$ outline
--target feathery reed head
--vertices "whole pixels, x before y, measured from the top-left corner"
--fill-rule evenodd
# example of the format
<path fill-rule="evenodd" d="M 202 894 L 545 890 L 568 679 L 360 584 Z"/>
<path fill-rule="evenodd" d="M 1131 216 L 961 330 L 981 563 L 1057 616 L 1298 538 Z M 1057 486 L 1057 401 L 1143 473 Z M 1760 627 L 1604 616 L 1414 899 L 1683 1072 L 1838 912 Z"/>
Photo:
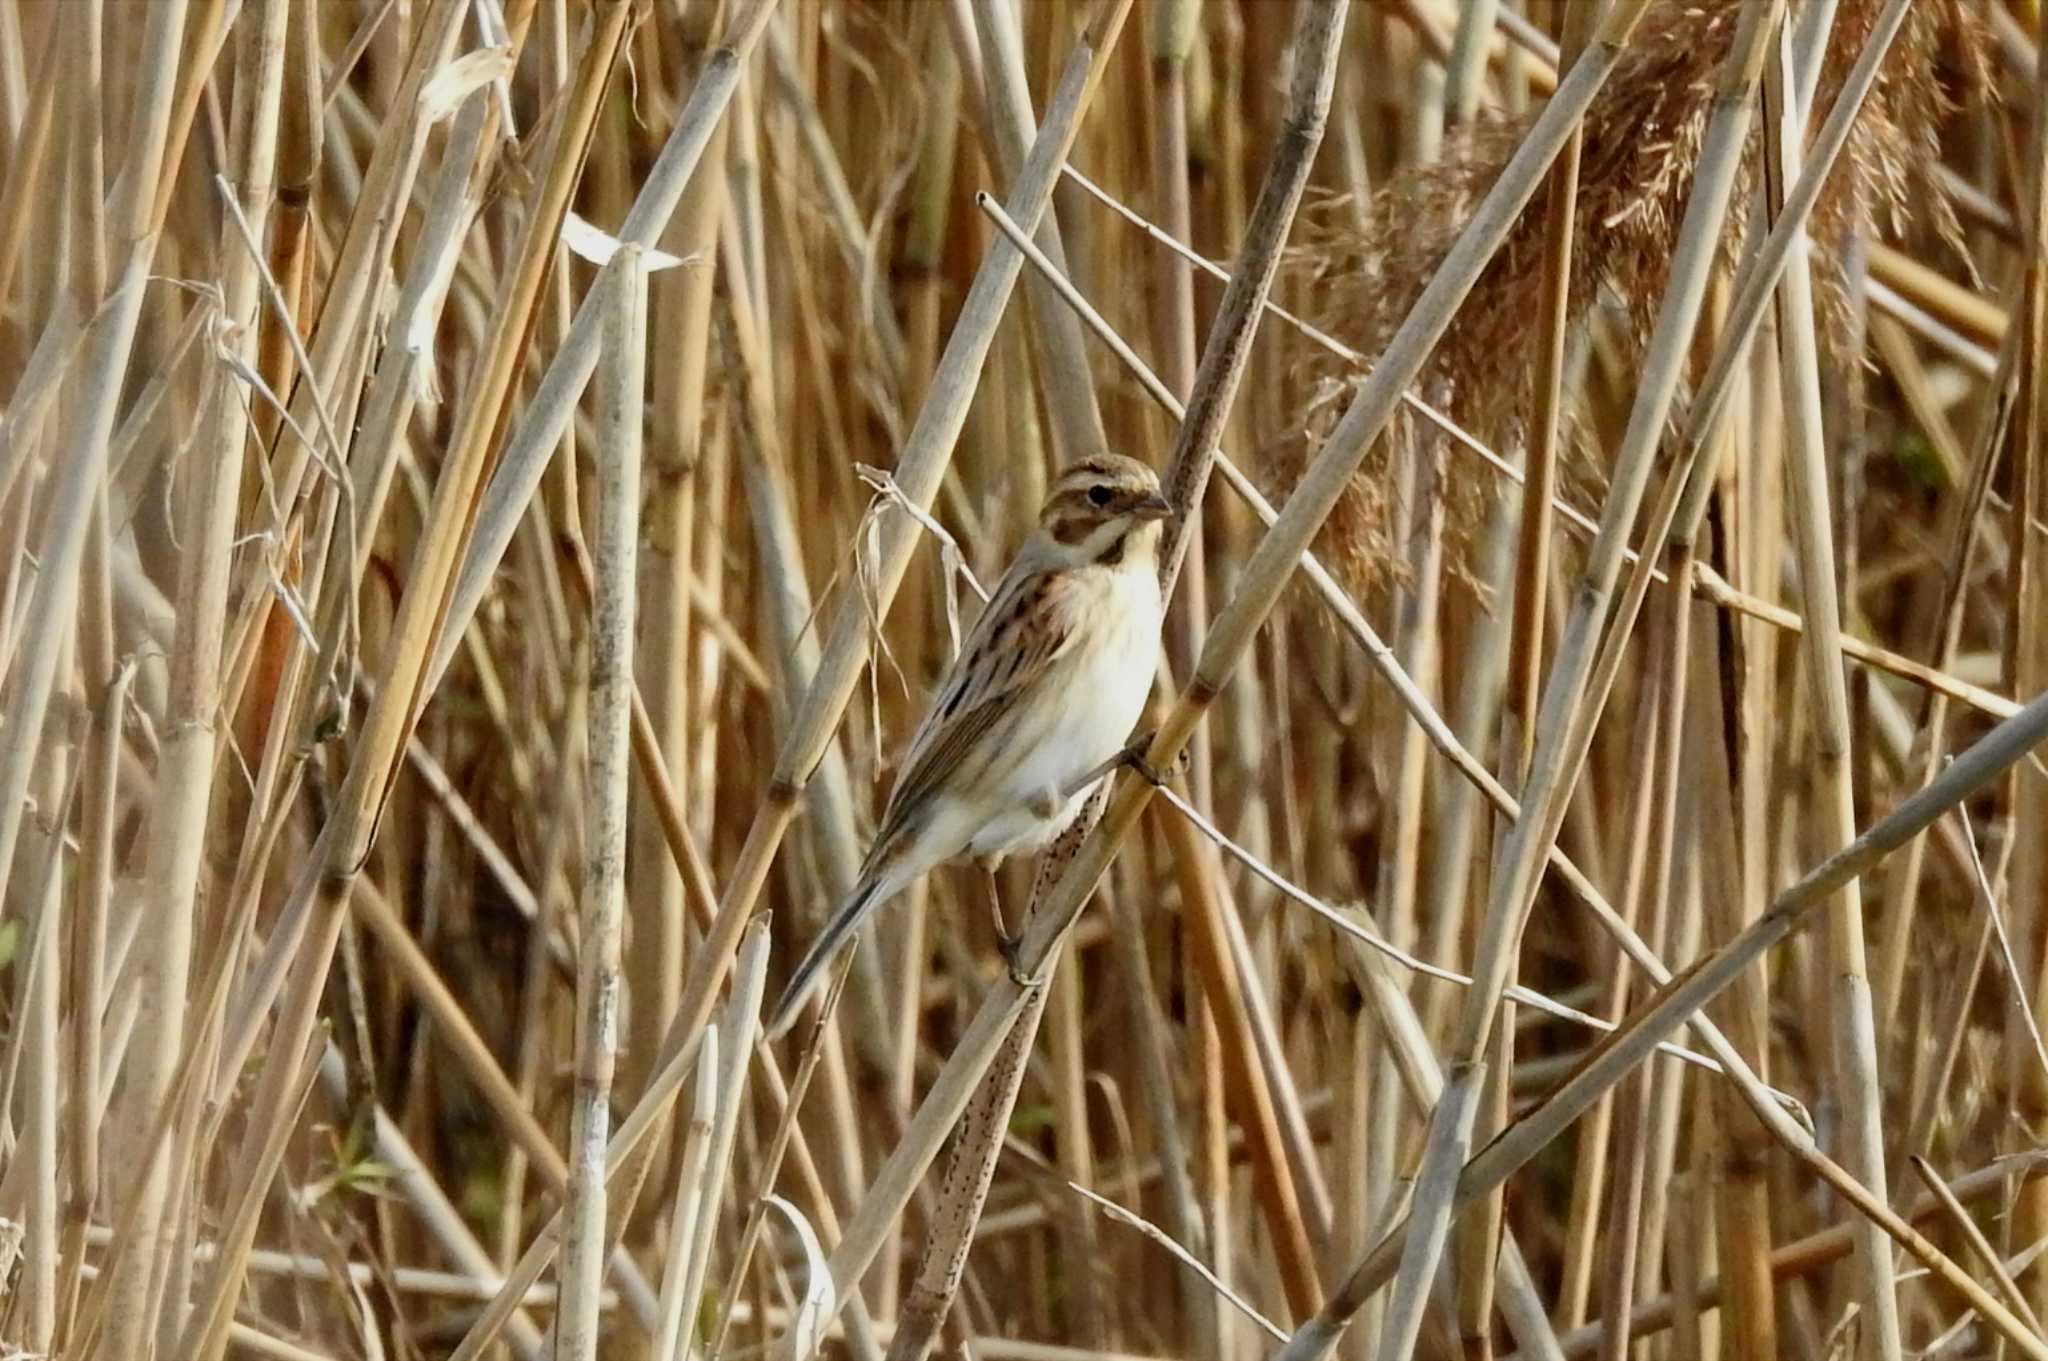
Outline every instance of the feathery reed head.
<path fill-rule="evenodd" d="M 1572 255 L 1569 313 L 1578 352 L 1607 365 L 1644 344 L 1662 299 L 1701 144 L 1740 6 L 1657 0 L 1585 119 Z M 1938 133 L 1962 86 L 1984 86 L 1982 18 L 1963 0 L 1929 0 L 1910 10 L 1811 218 L 1817 298 L 1833 323 L 1821 329 L 1826 344 L 1855 335 L 1845 269 L 1865 233 L 1899 236 L 1912 216 L 1960 251 L 1961 237 L 1939 174 Z M 1388 178 L 1366 204 L 1329 200 L 1304 213 L 1305 242 L 1292 261 L 1318 299 L 1317 316 L 1370 364 L 1404 318 L 1525 133 L 1528 120 L 1493 114 L 1477 119 L 1430 164 L 1405 168 Z M 1505 455 L 1529 439 L 1537 380 L 1530 322 L 1540 311 L 1548 228 L 1539 195 L 1480 278 L 1416 383 L 1416 392 Z M 1457 543 L 1478 528 L 1498 480 L 1472 474 L 1442 436 L 1404 407 L 1337 506 L 1319 548 L 1357 591 L 1373 589 L 1401 571 L 1392 517 L 1397 450 L 1452 464 L 1419 481 L 1449 498 L 1447 527 Z M 1331 428 L 1361 367 L 1329 352 L 1314 352 L 1300 368 L 1305 389 L 1281 405 L 1304 434 L 1276 441 L 1276 481 L 1293 482 Z M 1883 8 L 1882 0 L 1842 0 L 1815 100 L 1815 121 L 1824 116 Z M 1760 163 L 1761 134 L 1753 127 L 1722 243 L 1723 267 L 1731 268 Z"/>

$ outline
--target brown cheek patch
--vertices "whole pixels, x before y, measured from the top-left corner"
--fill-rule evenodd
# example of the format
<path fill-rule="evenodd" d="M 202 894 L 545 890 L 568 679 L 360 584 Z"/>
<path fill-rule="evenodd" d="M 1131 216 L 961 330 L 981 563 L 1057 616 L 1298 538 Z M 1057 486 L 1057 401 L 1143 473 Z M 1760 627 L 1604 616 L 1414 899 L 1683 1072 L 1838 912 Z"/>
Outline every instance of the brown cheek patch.
<path fill-rule="evenodd" d="M 1071 546 L 1079 543 L 1090 534 L 1095 526 L 1087 517 L 1073 516 L 1065 516 L 1055 521 L 1050 530 L 1052 537 L 1062 545 Z"/>

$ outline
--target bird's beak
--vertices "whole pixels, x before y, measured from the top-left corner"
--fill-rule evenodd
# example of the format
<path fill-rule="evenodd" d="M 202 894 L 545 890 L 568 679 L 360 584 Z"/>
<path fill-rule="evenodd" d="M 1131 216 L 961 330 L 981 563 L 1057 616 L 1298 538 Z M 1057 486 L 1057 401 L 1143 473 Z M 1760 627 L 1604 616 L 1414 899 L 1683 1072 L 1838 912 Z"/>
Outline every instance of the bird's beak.
<path fill-rule="evenodd" d="M 1170 517 L 1173 513 L 1173 506 L 1161 493 L 1154 492 L 1132 506 L 1131 513 L 1142 520 L 1162 520 Z"/>

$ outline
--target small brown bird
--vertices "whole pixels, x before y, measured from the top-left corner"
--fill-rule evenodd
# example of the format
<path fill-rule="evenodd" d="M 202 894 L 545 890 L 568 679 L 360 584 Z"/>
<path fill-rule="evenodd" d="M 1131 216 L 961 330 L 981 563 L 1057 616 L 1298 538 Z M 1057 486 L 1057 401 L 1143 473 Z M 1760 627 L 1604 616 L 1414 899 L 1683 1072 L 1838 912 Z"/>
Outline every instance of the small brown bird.
<path fill-rule="evenodd" d="M 1151 468 L 1132 458 L 1101 453 L 1068 466 L 1050 489 L 1035 530 L 1018 551 L 943 680 L 910 743 L 873 844 L 854 887 L 795 970 L 769 1022 L 771 1035 L 786 1031 L 830 962 L 872 910 L 940 863 L 972 859 L 990 873 L 1007 854 L 1037 850 L 1058 836 L 1076 817 L 1097 773 L 1122 750 L 1142 712 L 1157 666 L 1162 616 L 1157 567 L 1161 523 L 1172 511 Z"/>

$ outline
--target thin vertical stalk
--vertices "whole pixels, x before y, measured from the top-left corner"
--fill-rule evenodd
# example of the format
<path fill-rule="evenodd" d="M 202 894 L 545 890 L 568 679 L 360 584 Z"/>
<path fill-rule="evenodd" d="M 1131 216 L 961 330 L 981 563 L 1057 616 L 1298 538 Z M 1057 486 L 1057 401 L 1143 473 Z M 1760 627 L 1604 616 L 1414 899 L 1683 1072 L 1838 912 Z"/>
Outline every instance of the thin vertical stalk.
<path fill-rule="evenodd" d="M 605 1153 L 618 1042 L 618 997 L 624 890 L 642 448 L 647 279 L 644 249 L 630 244 L 622 247 L 612 266 L 604 329 L 605 365 L 600 395 L 598 531 L 593 545 L 594 603 L 592 614 L 585 868 L 579 915 L 575 1089 L 568 1148 L 569 1184 L 555 1345 L 557 1357 L 595 1361 L 606 1243 Z"/>
<path fill-rule="evenodd" d="M 718 1107 L 718 1078 L 721 1070 L 717 1026 L 708 1026 L 700 1050 L 700 1064 L 676 1182 L 658 1324 L 651 1356 L 665 1359 L 678 1354 L 686 1305 L 696 1305 L 685 1293 L 697 1223 L 709 1196 L 704 1172 Z"/>
<path fill-rule="evenodd" d="M 1650 747 L 1655 757 L 1639 790 L 1649 809 L 1648 860 L 1636 891 L 1643 905 L 1633 910 L 1653 950 L 1664 950 L 1668 941 L 1669 902 L 1675 865 L 1678 793 L 1685 766 L 1684 722 L 1688 709 L 1690 598 L 1683 584 L 1688 575 L 1671 574 L 1651 646 L 1660 668 L 1656 681 L 1643 689 L 1644 703 L 1654 703 L 1656 731 Z M 1637 1285 L 1639 1241 L 1652 1236 L 1644 1220 L 1645 1183 L 1649 1170 L 1656 1064 L 1645 1064 L 1623 1088 L 1615 1105 L 1616 1140 L 1613 1159 L 1626 1165 L 1609 1168 L 1611 1193 L 1604 1262 L 1603 1317 L 1609 1325 L 1600 1352 L 1605 1361 L 1625 1361 L 1629 1348 L 1628 1318 Z M 1689 556 L 1676 565 L 1689 568 Z"/>
<path fill-rule="evenodd" d="M 39 814 L 22 856 L 37 870 L 23 899 L 28 904 L 29 946 L 18 974 L 19 1029 L 16 1043 L 10 1046 L 7 1090 L 15 1088 L 14 1064 L 19 1062 L 22 1123 L 11 1169 L 24 1184 L 21 1247 L 25 1256 L 11 1313 L 20 1326 L 20 1341 L 45 1353 L 53 1347 L 59 1315 L 60 1149 L 60 996 L 68 898 L 64 890 L 67 829 L 82 767 L 73 743 L 53 744 L 37 773 L 34 790 Z M 68 626 L 62 636 L 43 642 L 62 657 L 62 669 L 68 673 L 77 635 Z"/>
<path fill-rule="evenodd" d="M 21 135 L 10 144 L 7 176 L 0 183 L 0 306 L 9 298 L 12 276 L 30 225 L 37 196 L 28 191 L 40 181 L 43 162 L 51 143 L 57 102 L 65 82 L 54 80 L 36 81 L 37 90 Z M 64 36 L 63 27 L 54 17 L 47 26 L 41 56 L 47 66 Z"/>
<path fill-rule="evenodd" d="M 60 467 L 66 469 L 46 514 L 47 542 L 27 636 L 48 639 L 57 621 L 69 615 L 84 534 L 105 463 L 112 420 L 139 317 L 143 289 L 156 244 L 154 208 L 185 9 L 184 0 L 168 0 L 150 11 L 147 55 L 131 120 L 130 155 L 112 217 L 116 239 L 129 244 L 130 254 L 87 343 L 78 421 Z M 137 1233 L 117 1263 L 113 1289 L 130 1304 L 133 1318 L 114 1317 L 127 1347 L 113 1346 L 101 1354 L 111 1357 L 138 1355 L 153 1318 L 147 1297 L 151 1272 L 169 1242 L 158 1244 L 158 1227 L 167 1187 L 161 1145 L 130 1142 L 152 1121 L 182 1033 L 183 959 L 156 960 L 139 986 L 169 1039 L 157 1039 L 156 1063 L 138 1068 L 129 1092 L 140 1119 L 126 1123 L 120 1162 L 132 1171 L 125 1197 L 141 1208 Z M 54 647 L 25 652 L 0 770 L 0 899 L 18 825 L 20 783 L 42 727 L 56 660 Z M 212 674 L 219 633 L 182 611 L 173 661 L 173 711 L 192 726 L 178 736 L 206 748 L 206 761 L 189 767 L 210 780 L 212 729 Z M 185 542 L 194 549 L 184 564 L 180 592 L 196 612 L 218 596 L 214 581 L 225 561 L 232 526 L 209 521 L 196 485 Z M 197 873 L 197 836 L 191 837 L 186 908 L 170 921 L 147 920 L 189 945 L 189 879 Z M 240 465 L 240 426 L 230 416 L 215 454 L 227 468 Z M 268 180 L 268 148 L 246 164 L 262 167 L 258 179 Z M 264 101 L 248 104 L 248 115 L 260 127 Z M 167 753 L 166 772 L 178 770 Z M 254 137 L 243 146 L 262 147 Z"/>
<path fill-rule="evenodd" d="M 1742 680 L 1737 653 L 1737 631 L 1724 615 L 1694 621 L 1701 643 L 1693 651 L 1695 703 L 1690 707 L 1688 740 L 1697 777 L 1696 852 L 1702 862 L 1705 929 L 1710 940 L 1733 939 L 1763 912 L 1764 901 L 1752 897 L 1737 833 L 1736 772 L 1730 764 L 1741 757 Z M 1771 1139 L 1736 1093 L 1717 1087 L 1709 1096 L 1714 1147 L 1716 1250 L 1726 1304 L 1723 1328 L 1738 1356 L 1778 1355 L 1775 1292 L 1771 1276 L 1770 1200 L 1764 1162 Z M 1768 1078 L 1769 1030 L 1767 980 L 1761 968 L 1739 975 L 1712 1014 L 1732 1045 L 1762 1077 Z"/>
<path fill-rule="evenodd" d="M 1084 985 L 1079 968 L 1056 972 L 1045 991 L 1052 1022 L 1048 1039 L 1053 1104 L 1056 1166 L 1068 1183 L 1092 1191 L 1097 1186 L 1096 1161 L 1089 1126 L 1087 1073 L 1083 1029 Z M 1086 1270 L 1068 1288 L 1061 1333 L 1075 1345 L 1099 1349 L 1114 1343 L 1110 1328 L 1114 1292 L 1104 1293 L 1105 1280 Z M 1084 1196 L 1074 1196 L 1066 1207 L 1061 1253 L 1073 1262 L 1100 1262 L 1103 1249 L 1096 1213 Z"/>
<path fill-rule="evenodd" d="M 136 126 L 110 218 L 112 233 L 129 251 L 82 343 L 76 400 L 82 418 L 71 426 L 47 486 L 35 590 L 21 632 L 23 637 L 54 638 L 61 621 L 72 615 L 90 513 L 103 474 L 114 415 L 136 333 L 144 289 L 156 246 L 155 187 L 163 170 L 167 115 L 175 79 L 186 0 L 169 0 L 148 10 L 147 56 L 139 75 L 132 121 Z M 28 784 L 56 680 L 57 648 L 27 650 L 13 673 L 8 725 L 0 739 L 0 901 L 13 865 Z"/>
<path fill-rule="evenodd" d="M 2012 452 L 2009 564 L 2009 620 L 2003 671 L 2008 684 L 2039 686 L 2048 680 L 2048 564 L 2043 564 L 2039 517 L 2048 513 L 2048 465 L 2039 446 L 2048 435 L 2048 119 L 2041 116 L 2043 94 L 2048 94 L 2048 63 L 2037 56 L 2030 198 L 2023 206 L 2025 256 L 2020 309 L 2008 329 L 2018 335 L 2010 445 Z M 2024 772 L 2006 792 L 2011 810 L 2009 906 L 2014 920 L 2032 922 L 2032 1005 L 2037 1016 L 2048 1002 L 2048 925 L 2039 920 L 2048 902 L 2048 854 L 2035 831 L 2048 819 L 2048 794 L 2037 776 Z M 2048 1077 L 2037 1065 L 2014 1058 L 2018 1132 L 2039 1130 L 2048 1111 Z M 2022 1192 L 2007 1225 L 2008 1245 L 2017 1248 L 2048 1226 L 2048 1197 L 2031 1185 Z M 2048 1266 L 2036 1261 L 2024 1271 L 2019 1282 L 2037 1316 L 2048 1315 Z M 2008 1053 L 2026 1054 L 2018 1017 L 2008 1015 Z M 2036 40 L 2048 23 L 2048 10 L 2037 14 Z"/>
<path fill-rule="evenodd" d="M 83 1277 L 86 1238 L 101 1185 L 101 1058 L 108 909 L 115 863 L 113 843 L 118 805 L 122 728 L 135 669 L 133 660 L 116 664 L 107 582 L 89 584 L 90 603 L 80 634 L 80 653 L 87 679 L 114 667 L 96 711 L 83 760 L 77 900 L 71 915 L 68 987 L 72 1010 L 68 1114 L 69 1199 L 65 1211 L 64 1278 L 60 1283 L 59 1342 L 68 1341 Z M 98 574 L 109 570 L 103 506 L 98 546 L 87 566 Z"/>
<path fill-rule="evenodd" d="M 1848 697 L 1840 643 L 1841 625 L 1812 289 L 1807 254 L 1796 238 L 1777 295 L 1777 328 L 1787 420 L 1790 503 L 1804 605 L 1803 641 L 1809 680 L 1818 841 L 1823 853 L 1845 846 L 1855 838 Z M 1843 1102 L 1844 1165 L 1879 1199 L 1887 1198 L 1881 1096 L 1859 886 L 1851 881 L 1830 909 L 1827 938 L 1834 1071 Z M 1787 188 L 1798 175 L 1805 122 L 1795 90 L 1789 32 L 1782 32 L 1772 51 L 1765 79 L 1767 198 L 1773 211 L 1782 209 Z M 1893 1361 L 1902 1345 L 1890 1243 L 1878 1225 L 1859 1219 L 1857 1267 L 1864 1313 L 1859 1330 L 1863 1356 Z"/>
<path fill-rule="evenodd" d="M 637 670 L 661 765 L 689 790 L 695 744 L 710 740 L 709 734 L 692 734 L 690 660 L 696 646 L 692 617 L 704 449 L 709 423 L 705 400 L 720 221 L 724 215 L 728 124 L 721 120 L 700 162 L 699 191 L 687 197 L 661 239 L 665 251 L 700 264 L 666 273 L 652 282 L 651 305 L 664 343 L 656 347 L 652 385 L 654 443 L 649 452 L 648 529 L 642 569 L 648 585 Z M 630 865 L 634 878 L 633 942 L 626 966 L 630 1004 L 620 1074 L 620 1092 L 635 1096 L 645 1087 L 682 986 L 686 932 L 684 876 L 665 848 L 664 829 L 649 802 L 635 803 Z"/>
<path fill-rule="evenodd" d="M 682 1298 L 696 1317 L 702 1306 L 722 1197 L 732 1180 L 732 1152 L 745 1109 L 747 1083 L 760 1033 L 760 1014 L 765 988 L 766 949 L 761 947 L 744 955 L 718 1032 L 730 1040 L 730 1047 L 717 1071 L 717 1097 L 705 1147 L 705 1196 L 684 1261 Z"/>
<path fill-rule="evenodd" d="M 1108 446 L 1082 339 L 1074 319 L 1034 274 L 1025 280 L 1025 295 L 1030 308 L 1035 353 L 1046 384 L 1047 407 L 1061 462 L 1073 461 Z M 1017 10 L 1000 0 L 975 0 L 975 29 L 979 37 L 986 102 L 986 126 L 992 131 L 994 159 L 1007 180 L 1015 184 L 1029 146 L 1033 125 Z M 1056 261 L 1065 259 L 1055 208 L 1049 205 L 1037 227 L 1036 240 Z"/>
<path fill-rule="evenodd" d="M 1154 116 L 1153 176 L 1157 186 L 1157 215 L 1164 231 L 1181 240 L 1193 240 L 1189 176 L 1188 61 L 1201 32 L 1201 0 L 1164 0 L 1154 6 L 1151 39 Z M 1159 254 L 1155 310 L 1160 375 L 1174 395 L 1185 401 L 1192 390 L 1199 358 L 1192 265 L 1173 252 Z M 1179 608 L 1171 626 L 1169 657 L 1177 674 L 1184 674 L 1198 653 L 1209 612 L 1202 517 L 1192 526 Z M 1212 797 L 1210 744 L 1206 730 L 1192 743 L 1188 781 L 1198 806 L 1209 806 Z M 1199 1245 L 1183 1236 L 1182 1244 L 1203 1257 Z M 1215 1307 L 1214 1297 L 1204 1288 L 1205 1308 Z"/>
<path fill-rule="evenodd" d="M 1442 128 L 1448 135 L 1470 123 L 1477 112 L 1484 81 L 1489 47 L 1493 40 L 1500 0 L 1471 0 L 1459 6 L 1457 23 L 1443 75 Z M 1596 10 L 1597 6 L 1582 0 L 1579 9 Z M 1559 61 L 1567 66 L 1573 54 L 1568 51 Z"/>
<path fill-rule="evenodd" d="M 1574 129 L 1551 172 L 1546 203 L 1545 244 L 1539 317 L 1543 327 L 1530 423 L 1531 434 L 1517 542 L 1512 633 L 1509 645 L 1508 728 L 1502 754 L 1511 760 L 1516 788 L 1525 780 L 1531 758 L 1543 668 L 1543 642 L 1551 567 L 1559 448 L 1563 432 L 1564 381 L 1582 133 Z M 1569 67 L 1598 23 L 1602 0 L 1566 6 L 1559 64 Z"/>
<path fill-rule="evenodd" d="M 1198 1260 L 1208 1259 L 1208 1239 L 1190 1173 L 1189 1149 L 1169 1060 L 1173 1052 L 1166 1019 L 1152 977 L 1136 884 L 1127 882 L 1109 904 L 1120 972 L 1130 1013 L 1141 1094 L 1157 1145 L 1169 1218 L 1176 1239 Z M 1177 1274 L 1181 1282 L 1182 1336 L 1192 1355 L 1220 1361 L 1220 1333 L 1215 1312 L 1221 1303 L 1198 1272 L 1186 1267 Z"/>

